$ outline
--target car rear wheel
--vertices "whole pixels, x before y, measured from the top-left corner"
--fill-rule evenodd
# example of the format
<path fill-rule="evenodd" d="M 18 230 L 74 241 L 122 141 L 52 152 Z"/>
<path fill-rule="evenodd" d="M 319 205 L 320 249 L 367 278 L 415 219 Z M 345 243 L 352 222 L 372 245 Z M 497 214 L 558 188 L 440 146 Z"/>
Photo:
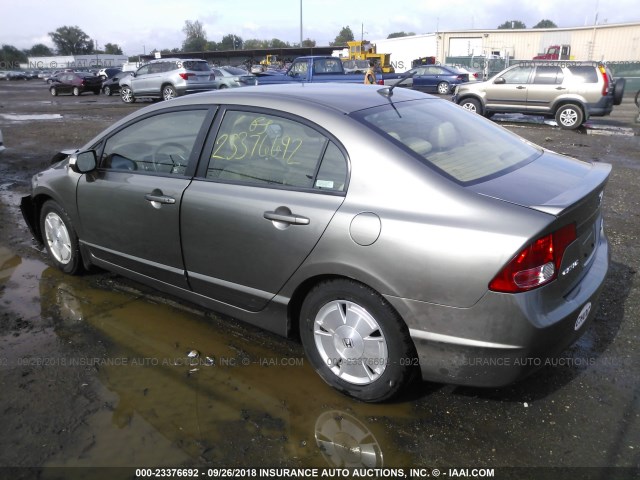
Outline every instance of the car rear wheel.
<path fill-rule="evenodd" d="M 303 303 L 300 316 L 300 334 L 304 349 L 310 362 L 325 382 L 342 392 L 366 402 L 377 402 L 386 400 L 394 396 L 412 380 L 415 372 L 416 354 L 406 325 L 387 301 L 370 288 L 354 281 L 341 279 L 322 282 L 312 289 Z"/>
<path fill-rule="evenodd" d="M 584 115 L 581 108 L 579 106 L 572 104 L 567 104 L 562 106 L 556 111 L 555 118 L 558 125 L 563 129 L 573 130 L 579 128 L 582 124 L 584 119 Z"/>
<path fill-rule="evenodd" d="M 135 98 L 133 92 L 130 87 L 124 85 L 121 89 L 121 98 L 123 102 L 128 103 L 133 103 L 135 102 Z"/>
<path fill-rule="evenodd" d="M 225 84 L 221 84 L 219 88 L 220 89 L 224 89 L 229 87 Z"/>
<path fill-rule="evenodd" d="M 51 87 L 50 90 L 50 92 L 52 96 L 56 96 L 58 95 L 57 91 L 55 87 Z"/>
<path fill-rule="evenodd" d="M 175 89 L 172 85 L 165 85 L 162 90 L 162 97 L 164 101 L 169 100 L 176 97 L 177 93 Z"/>
<path fill-rule="evenodd" d="M 65 210 L 56 201 L 50 200 L 44 203 L 40 215 L 40 226 L 43 237 L 45 247 L 55 266 L 64 272 L 70 274 L 76 274 L 82 271 L 82 265 L 78 239 L 76 232 Z"/>
<path fill-rule="evenodd" d="M 474 113 L 480 114 L 482 113 L 482 109 L 481 105 L 479 101 L 473 98 L 467 98 L 462 100 L 461 100 L 459 104 L 462 108 Z"/>
<path fill-rule="evenodd" d="M 103 93 L 108 96 L 111 96 L 112 94 L 111 88 L 109 86 L 105 86 L 103 90 Z"/>
<path fill-rule="evenodd" d="M 448 83 L 446 82 L 439 82 L 437 86 L 437 90 L 439 94 L 448 94 L 450 91 L 450 87 Z"/>
<path fill-rule="evenodd" d="M 81 93 L 80 89 L 77 87 L 73 87 L 73 88 L 72 92 L 74 96 L 79 96 Z"/>

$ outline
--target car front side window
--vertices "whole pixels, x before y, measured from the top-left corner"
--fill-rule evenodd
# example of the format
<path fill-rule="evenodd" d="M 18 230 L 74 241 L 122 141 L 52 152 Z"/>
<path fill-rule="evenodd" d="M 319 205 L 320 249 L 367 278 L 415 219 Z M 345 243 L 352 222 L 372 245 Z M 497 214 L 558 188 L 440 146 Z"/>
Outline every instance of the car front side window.
<path fill-rule="evenodd" d="M 531 72 L 533 67 L 516 67 L 506 72 L 501 76 L 505 81 L 506 84 L 523 84 L 527 83 Z"/>
<path fill-rule="evenodd" d="M 101 157 L 100 168 L 105 169 L 164 175 L 170 175 L 181 176 L 185 174 L 196 139 L 207 114 L 207 110 L 185 110 L 163 113 L 145 118 L 126 127 L 107 139 Z"/>

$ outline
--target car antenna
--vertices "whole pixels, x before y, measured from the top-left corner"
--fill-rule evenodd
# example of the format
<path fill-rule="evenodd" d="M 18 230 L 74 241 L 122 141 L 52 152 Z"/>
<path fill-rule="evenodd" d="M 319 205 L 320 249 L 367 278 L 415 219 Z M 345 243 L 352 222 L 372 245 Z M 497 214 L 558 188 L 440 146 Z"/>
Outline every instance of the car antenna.
<path fill-rule="evenodd" d="M 398 80 L 397 82 L 392 85 L 392 86 L 380 89 L 377 92 L 382 95 L 386 97 L 391 97 L 393 94 L 393 89 L 397 86 L 398 86 L 406 80 L 413 77 L 417 72 L 417 70 L 414 70 L 409 72 Z"/>

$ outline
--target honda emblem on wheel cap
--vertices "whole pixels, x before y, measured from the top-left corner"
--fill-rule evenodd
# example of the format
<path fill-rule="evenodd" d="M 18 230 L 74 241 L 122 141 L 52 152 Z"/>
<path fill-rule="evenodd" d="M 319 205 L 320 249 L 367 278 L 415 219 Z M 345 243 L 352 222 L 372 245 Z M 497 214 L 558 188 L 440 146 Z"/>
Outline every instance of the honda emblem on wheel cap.
<path fill-rule="evenodd" d="M 352 348 L 353 346 L 352 340 L 349 338 L 343 338 L 343 343 L 346 348 Z"/>

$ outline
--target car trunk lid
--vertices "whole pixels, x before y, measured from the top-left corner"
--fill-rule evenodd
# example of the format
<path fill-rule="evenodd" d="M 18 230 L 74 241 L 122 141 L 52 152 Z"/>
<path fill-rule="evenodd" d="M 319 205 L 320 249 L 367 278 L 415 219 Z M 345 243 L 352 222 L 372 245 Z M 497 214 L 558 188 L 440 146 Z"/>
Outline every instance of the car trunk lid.
<path fill-rule="evenodd" d="M 518 169 L 501 176 L 468 188 L 480 194 L 542 212 L 556 217 L 539 236 L 543 236 L 556 231 L 570 224 L 575 224 L 576 238 L 566 249 L 557 273 L 557 286 L 564 295 L 577 284 L 593 261 L 597 248 L 603 240 L 601 209 L 604 189 L 611 170 L 611 165 L 599 163 L 587 163 L 546 151 L 540 158 Z"/>

